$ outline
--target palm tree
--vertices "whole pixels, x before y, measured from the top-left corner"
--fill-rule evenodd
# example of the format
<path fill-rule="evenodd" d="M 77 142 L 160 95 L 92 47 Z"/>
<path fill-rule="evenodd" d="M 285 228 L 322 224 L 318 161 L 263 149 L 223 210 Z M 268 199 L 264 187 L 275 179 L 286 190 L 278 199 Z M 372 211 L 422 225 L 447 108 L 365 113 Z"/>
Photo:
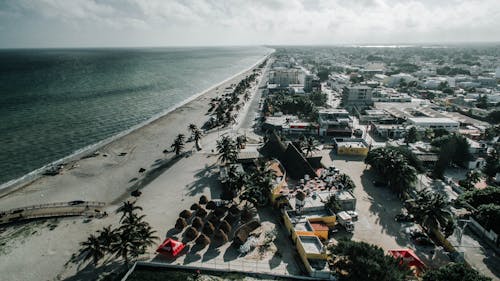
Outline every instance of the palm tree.
<path fill-rule="evenodd" d="M 342 188 L 340 189 L 352 191 L 355 187 L 355 185 L 353 181 L 349 175 L 342 173 L 344 174 L 339 174 L 336 179 L 337 179 L 338 183 L 341 184 Z"/>
<path fill-rule="evenodd" d="M 99 237 L 98 237 L 101 242 L 102 246 L 106 249 L 107 253 L 111 251 L 111 245 L 112 245 L 116 242 L 118 234 L 116 230 L 111 228 L 111 225 L 109 225 L 98 231 L 99 235 Z"/>
<path fill-rule="evenodd" d="M 98 262 L 104 257 L 107 250 L 107 249 L 103 244 L 100 238 L 95 235 L 91 234 L 87 239 L 86 241 L 80 243 L 81 247 L 79 251 L 80 256 L 82 256 L 83 261 L 92 260 L 93 266 L 97 266 Z"/>
<path fill-rule="evenodd" d="M 459 182 L 460 186 L 461 186 L 467 190 L 472 190 L 475 186 L 475 184 L 479 182 L 481 179 L 481 172 L 480 172 L 476 170 L 472 170 L 467 173 L 466 178 L 465 180 Z"/>
<path fill-rule="evenodd" d="M 189 123 L 188 129 L 192 132 L 190 133 L 194 134 L 194 132 L 198 130 L 197 126 L 195 124 L 191 123 L 190 125 Z"/>
<path fill-rule="evenodd" d="M 417 192 L 417 197 L 409 209 L 414 215 L 416 219 L 428 233 L 432 233 L 437 237 L 439 237 L 440 231 L 444 231 L 445 238 L 446 237 L 450 236 L 453 232 L 455 226 L 452 213 L 449 209 L 449 204 L 446 200 L 444 195 L 439 193 L 434 193 L 429 190 L 422 190 Z"/>
<path fill-rule="evenodd" d="M 183 134 L 179 134 L 176 138 L 174 142 L 171 146 L 173 149 L 177 157 L 181 152 L 184 147 L 184 141 L 185 137 Z"/>
<path fill-rule="evenodd" d="M 388 148 L 378 148 L 370 151 L 365 159 L 365 163 L 370 165 L 387 182 L 389 187 L 398 193 L 402 193 L 409 189 L 417 179 L 417 172 L 415 168 L 409 164 L 408 160 L 400 151 Z"/>
<path fill-rule="evenodd" d="M 153 245 L 158 238 L 154 235 L 156 231 L 152 230 L 151 226 L 147 222 L 143 220 L 145 216 L 143 215 L 139 216 L 133 213 L 127 216 L 122 222 L 122 224 L 118 230 L 117 238 L 111 246 L 112 251 L 116 257 L 122 257 L 126 265 L 128 265 L 131 259 L 134 259 L 146 252 L 147 248 Z"/>
<path fill-rule="evenodd" d="M 246 188 L 243 192 L 240 197 L 241 200 L 245 200 L 255 205 L 265 206 L 269 201 L 269 197 L 274 185 L 273 181 L 275 177 L 274 171 L 270 169 L 265 161 L 259 161 L 255 170 L 251 173 L 246 182 Z"/>
<path fill-rule="evenodd" d="M 221 137 L 221 139 L 217 141 L 217 145 L 216 147 L 218 151 L 219 155 L 219 160 L 223 163 L 232 163 L 236 161 L 238 156 L 238 153 L 235 142 L 229 137 L 226 135 Z"/>
<path fill-rule="evenodd" d="M 193 140 L 194 138 L 196 148 L 198 151 L 201 150 L 201 145 L 200 147 L 199 141 L 201 140 L 202 134 L 201 130 L 197 129 L 193 132 Z"/>
<path fill-rule="evenodd" d="M 308 137 L 304 145 L 303 149 L 305 149 L 306 155 L 307 156 L 311 156 L 312 152 L 316 150 L 318 150 L 317 145 L 317 144 L 316 140 L 312 137 Z"/>
<path fill-rule="evenodd" d="M 136 201 L 132 202 L 128 201 L 125 201 L 116 211 L 117 215 L 118 213 L 122 213 L 120 220 L 121 222 L 124 218 L 124 217 L 128 215 L 129 216 L 133 214 L 135 210 L 143 210 L 143 208 L 135 205 Z"/>
<path fill-rule="evenodd" d="M 236 146 L 238 149 L 242 149 L 245 144 L 246 144 L 247 140 L 246 136 L 242 135 L 239 135 L 236 139 Z"/>

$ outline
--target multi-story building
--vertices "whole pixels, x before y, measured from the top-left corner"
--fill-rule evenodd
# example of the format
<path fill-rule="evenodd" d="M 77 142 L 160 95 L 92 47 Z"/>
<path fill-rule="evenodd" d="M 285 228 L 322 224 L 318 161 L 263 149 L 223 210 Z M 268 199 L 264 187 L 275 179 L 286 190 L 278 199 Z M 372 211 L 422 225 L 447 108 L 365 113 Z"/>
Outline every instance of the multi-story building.
<path fill-rule="evenodd" d="M 356 106 L 368 106 L 373 105 L 372 96 L 373 98 L 372 92 L 372 88 L 365 86 L 353 86 L 351 87 L 344 87 L 342 94 L 342 103 L 345 107 Z"/>
<path fill-rule="evenodd" d="M 295 68 L 286 68 L 279 67 L 275 68 L 269 72 L 269 83 L 272 84 L 276 84 L 280 86 L 281 87 L 287 87 L 291 84 L 300 84 L 299 78 L 299 74 L 300 70 Z"/>
<path fill-rule="evenodd" d="M 319 126 L 319 136 L 352 136 L 353 121 L 349 114 L 348 110 L 342 109 L 337 109 L 320 109 L 319 112 L 318 122 Z"/>
<path fill-rule="evenodd" d="M 415 126 L 418 130 L 435 129 L 444 129 L 450 132 L 457 132 L 459 129 L 459 122 L 456 121 L 450 118 L 442 118 L 420 117 L 414 117 L 412 118 L 408 118 L 408 124 Z"/>

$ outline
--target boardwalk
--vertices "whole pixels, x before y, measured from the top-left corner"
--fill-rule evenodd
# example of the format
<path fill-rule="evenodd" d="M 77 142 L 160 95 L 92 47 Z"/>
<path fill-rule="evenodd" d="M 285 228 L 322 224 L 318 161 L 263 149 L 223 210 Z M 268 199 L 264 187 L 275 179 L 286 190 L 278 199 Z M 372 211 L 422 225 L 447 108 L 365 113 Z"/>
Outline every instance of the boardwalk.
<path fill-rule="evenodd" d="M 102 202 L 86 201 L 72 201 L 70 202 L 61 202 L 28 206 L 19 208 L 12 209 L 5 211 L 0 211 L 0 224 L 4 224 L 14 222 L 31 219 L 53 217 L 76 216 L 102 216 L 101 210 L 106 204 Z"/>

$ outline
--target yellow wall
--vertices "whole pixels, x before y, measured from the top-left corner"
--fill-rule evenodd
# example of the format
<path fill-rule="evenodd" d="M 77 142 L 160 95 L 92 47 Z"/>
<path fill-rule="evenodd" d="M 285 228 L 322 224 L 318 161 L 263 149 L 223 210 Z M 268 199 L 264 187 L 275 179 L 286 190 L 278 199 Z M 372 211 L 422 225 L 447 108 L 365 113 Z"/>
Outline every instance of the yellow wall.
<path fill-rule="evenodd" d="M 336 217 L 335 215 L 331 215 L 331 216 L 320 217 L 314 218 L 309 218 L 308 220 L 311 222 L 322 222 L 326 224 L 326 225 L 330 227 L 334 227 L 336 223 Z"/>
<path fill-rule="evenodd" d="M 337 150 L 337 153 L 340 155 L 347 155 L 366 156 L 368 153 L 368 148 L 366 147 L 351 147 L 339 146 Z"/>

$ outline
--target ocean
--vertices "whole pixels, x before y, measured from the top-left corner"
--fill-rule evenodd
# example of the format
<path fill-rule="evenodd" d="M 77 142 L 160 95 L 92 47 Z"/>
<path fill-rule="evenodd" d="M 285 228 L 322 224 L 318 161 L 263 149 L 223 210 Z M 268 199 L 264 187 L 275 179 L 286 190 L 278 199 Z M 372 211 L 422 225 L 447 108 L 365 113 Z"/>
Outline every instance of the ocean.
<path fill-rule="evenodd" d="M 0 50 L 0 184 L 20 178 L 55 161 L 116 135 L 166 112 L 196 94 L 231 76 L 248 68 L 272 50 L 264 47 L 199 47 L 193 48 L 141 48 L 99 49 L 50 49 Z"/>

